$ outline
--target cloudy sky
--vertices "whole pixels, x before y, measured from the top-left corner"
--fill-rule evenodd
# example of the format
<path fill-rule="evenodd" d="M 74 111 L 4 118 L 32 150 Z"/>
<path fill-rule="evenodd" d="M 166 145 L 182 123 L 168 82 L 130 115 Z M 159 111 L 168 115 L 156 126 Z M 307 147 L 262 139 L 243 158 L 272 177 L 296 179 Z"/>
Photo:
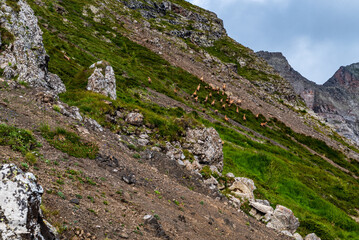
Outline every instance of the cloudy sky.
<path fill-rule="evenodd" d="M 339 67 L 359 62 L 359 33 L 358 29 L 359 21 L 359 1 L 355 0 L 187 0 L 192 3 L 214 12 L 222 19 L 229 35 L 240 43 L 257 51 L 261 50 L 282 52 L 287 58 L 291 65 L 305 77 L 320 84 L 329 79 Z"/>

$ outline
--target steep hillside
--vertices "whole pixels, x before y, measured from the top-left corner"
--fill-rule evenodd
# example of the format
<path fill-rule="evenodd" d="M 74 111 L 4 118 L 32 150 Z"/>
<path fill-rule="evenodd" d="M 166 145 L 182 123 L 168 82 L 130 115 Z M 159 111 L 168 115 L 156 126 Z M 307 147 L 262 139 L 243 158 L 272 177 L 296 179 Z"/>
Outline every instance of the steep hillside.
<path fill-rule="evenodd" d="M 15 56 L 13 62 L 3 60 L 1 67 L 3 76 L 1 83 L 0 122 L 5 134 L 0 135 L 1 159 L 4 163 L 14 162 L 25 170 L 34 172 L 45 189 L 42 208 L 46 218 L 55 226 L 63 238 L 84 239 L 87 233 L 98 239 L 157 239 L 289 239 L 296 231 L 303 235 L 314 232 L 322 239 L 355 239 L 359 237 L 359 226 L 355 219 L 358 215 L 359 203 L 359 177 L 358 149 L 350 145 L 310 114 L 304 103 L 289 83 L 261 58 L 252 51 L 228 37 L 221 21 L 215 14 L 180 0 L 162 2 L 158 1 L 28 0 L 42 31 L 43 45 L 51 59 L 38 72 L 57 74 L 65 84 L 67 91 L 58 95 L 45 92 L 33 81 L 20 77 L 21 71 L 15 66 L 28 55 Z M 1 38 L 2 42 L 0 55 L 13 54 L 13 45 L 23 39 L 32 39 L 25 27 L 10 18 L 33 15 L 24 1 L 1 0 Z M 45 58 L 45 52 L 37 46 L 23 44 L 30 56 Z M 21 129 L 27 129 L 39 144 L 29 143 L 23 138 Z M 15 35 L 13 26 L 17 26 L 25 34 Z M 15 72 L 9 78 L 6 73 L 8 66 Z M 44 84 L 46 90 L 53 90 L 52 85 Z M 278 215 L 289 222 L 283 223 L 278 220 Z M 251 215 L 263 221 L 258 223 Z"/>
<path fill-rule="evenodd" d="M 256 54 L 266 60 L 270 65 L 274 67 L 277 72 L 291 83 L 296 93 L 302 97 L 308 107 L 312 109 L 327 122 L 341 135 L 353 141 L 357 144 L 359 143 L 359 136 L 358 127 L 359 121 L 358 108 L 358 64 L 353 64 L 345 67 L 341 67 L 327 82 L 322 85 L 318 85 L 310 81 L 302 76 L 291 67 L 285 57 L 280 53 L 273 53 L 260 51 Z"/>

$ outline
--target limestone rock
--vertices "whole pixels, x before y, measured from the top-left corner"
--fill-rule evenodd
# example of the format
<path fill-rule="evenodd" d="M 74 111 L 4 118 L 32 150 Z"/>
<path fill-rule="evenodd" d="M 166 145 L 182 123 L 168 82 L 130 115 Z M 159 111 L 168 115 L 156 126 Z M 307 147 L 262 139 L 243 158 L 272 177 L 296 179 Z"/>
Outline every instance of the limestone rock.
<path fill-rule="evenodd" d="M 250 204 L 250 205 L 258 211 L 264 214 L 271 213 L 273 213 L 274 210 L 273 209 L 271 206 L 269 206 L 256 202 L 251 201 Z"/>
<path fill-rule="evenodd" d="M 294 233 L 293 236 L 295 240 L 303 240 L 302 236 L 298 233 Z"/>
<path fill-rule="evenodd" d="M 5 164 L 0 167 L 0 215 L 1 219 L 0 224 L 0 239 L 47 239 L 52 240 L 57 238 L 52 226 L 44 222 L 40 208 L 41 200 L 41 196 L 43 193 L 43 188 L 38 184 L 37 184 L 35 176 L 31 173 L 25 173 L 13 164 Z"/>
<path fill-rule="evenodd" d="M 186 138 L 183 147 L 187 149 L 198 159 L 199 163 L 209 165 L 213 165 L 217 167 L 220 172 L 223 168 L 223 160 L 222 141 L 217 131 L 213 128 L 204 128 L 202 129 L 188 129 L 186 133 Z"/>
<path fill-rule="evenodd" d="M 1 46 L 4 50 L 0 52 L 0 68 L 4 70 L 4 75 L 6 79 L 10 79 L 17 78 L 17 81 L 23 81 L 34 87 L 41 87 L 54 92 L 57 94 L 66 91 L 65 85 L 57 75 L 48 72 L 48 67 L 49 57 L 46 53 L 42 39 L 42 32 L 38 25 L 38 21 L 31 8 L 24 0 L 20 0 L 15 3 L 19 6 L 20 10 L 18 11 L 13 10 L 11 7 L 6 5 L 6 1 L 2 1 L 3 6 L 0 10 L 0 17 L 3 29 L 4 27 L 14 39 L 6 46 Z"/>
<path fill-rule="evenodd" d="M 140 113 L 134 112 L 130 112 L 132 113 L 129 113 L 126 117 L 125 121 L 130 124 L 135 126 L 139 126 L 143 125 L 143 122 L 144 118 L 142 114 Z"/>
<path fill-rule="evenodd" d="M 288 231 L 293 234 L 299 226 L 300 222 L 299 224 L 298 218 L 296 218 L 291 210 L 283 206 L 279 205 L 277 205 L 275 210 L 271 217 L 270 216 L 270 221 L 268 222 L 267 227 L 275 229 L 279 231 Z"/>
<path fill-rule="evenodd" d="M 93 72 L 92 74 L 88 79 L 88 81 L 87 90 L 99 93 L 109 97 L 112 99 L 116 100 L 117 96 L 116 89 L 116 81 L 114 71 L 112 67 L 107 62 L 103 61 L 100 61 L 90 66 L 91 71 L 93 68 Z"/>
<path fill-rule="evenodd" d="M 229 188 L 229 190 L 233 191 L 234 194 L 238 197 L 249 200 L 254 200 L 254 196 L 253 192 L 256 188 L 254 184 L 253 180 L 247 178 L 241 177 L 237 177 L 236 176 L 235 181 Z"/>
<path fill-rule="evenodd" d="M 305 240 L 322 240 L 314 233 L 310 233 L 312 234 L 308 234 L 304 239 Z"/>

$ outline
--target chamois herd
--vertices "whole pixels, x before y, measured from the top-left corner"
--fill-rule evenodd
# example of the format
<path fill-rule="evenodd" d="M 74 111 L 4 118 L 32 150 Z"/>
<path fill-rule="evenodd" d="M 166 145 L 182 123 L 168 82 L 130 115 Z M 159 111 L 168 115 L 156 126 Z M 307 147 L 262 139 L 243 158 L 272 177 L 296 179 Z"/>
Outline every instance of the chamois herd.
<path fill-rule="evenodd" d="M 234 104 L 236 105 L 236 113 L 239 113 L 239 106 L 237 105 L 241 105 L 242 101 L 241 99 L 235 99 L 237 100 L 231 99 L 231 97 L 226 90 L 226 84 L 223 84 L 222 88 L 213 86 L 211 83 L 210 86 L 206 86 L 203 88 L 211 90 L 211 91 L 205 98 L 203 102 L 206 103 L 210 101 L 210 97 L 211 99 L 214 93 L 215 94 L 222 96 L 226 96 L 226 97 L 221 98 L 219 102 L 220 102 L 222 106 L 221 108 L 225 110 L 227 106 L 230 107 Z M 201 83 L 200 83 L 195 90 L 192 95 L 193 98 L 195 102 L 199 102 L 198 95 L 198 94 L 201 88 Z M 215 106 L 216 101 L 214 98 L 211 102 L 211 106 Z M 262 127 L 266 127 L 267 122 L 260 123 L 261 128 Z M 242 118 L 243 118 L 243 121 L 247 121 L 246 114 L 244 114 Z M 229 118 L 225 115 L 224 120 L 228 122 Z M 148 77 L 148 81 L 150 85 L 152 82 L 150 77 Z M 177 89 L 175 88 L 173 93 L 177 94 Z M 218 109 L 213 110 L 216 114 L 218 113 Z M 203 77 L 200 78 L 201 82 L 205 82 L 204 81 Z M 258 119 L 260 114 L 256 114 L 256 119 Z M 223 99 L 226 98 L 225 100 Z"/>

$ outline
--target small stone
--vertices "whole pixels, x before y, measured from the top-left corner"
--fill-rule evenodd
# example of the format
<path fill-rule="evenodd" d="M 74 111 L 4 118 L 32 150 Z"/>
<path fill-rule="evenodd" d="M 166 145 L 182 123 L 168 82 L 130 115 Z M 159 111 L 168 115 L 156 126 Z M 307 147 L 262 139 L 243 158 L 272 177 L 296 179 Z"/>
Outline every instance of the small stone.
<path fill-rule="evenodd" d="M 80 200 L 76 198 L 73 199 L 72 200 L 71 198 L 70 203 L 78 205 L 80 204 Z"/>
<path fill-rule="evenodd" d="M 126 239 L 130 238 L 129 237 L 129 235 L 125 232 L 123 232 L 119 234 L 119 237 Z"/>

